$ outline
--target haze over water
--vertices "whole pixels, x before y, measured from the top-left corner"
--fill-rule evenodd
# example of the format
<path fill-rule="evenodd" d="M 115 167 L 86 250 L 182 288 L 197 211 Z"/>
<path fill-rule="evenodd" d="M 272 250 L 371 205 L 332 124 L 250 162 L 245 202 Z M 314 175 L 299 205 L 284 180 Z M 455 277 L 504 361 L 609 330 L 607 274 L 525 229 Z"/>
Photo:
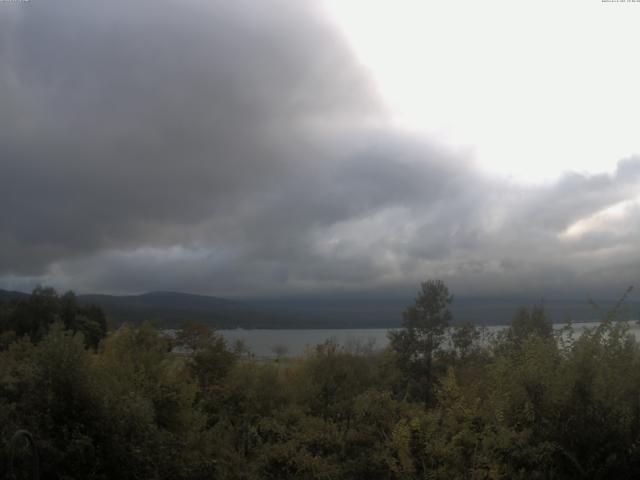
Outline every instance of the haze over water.
<path fill-rule="evenodd" d="M 244 342 L 249 351 L 257 357 L 274 358 L 278 355 L 274 352 L 276 347 L 283 347 L 287 352 L 282 356 L 297 356 L 302 355 L 309 349 L 330 339 L 334 339 L 342 346 L 371 344 L 374 349 L 381 349 L 386 347 L 389 342 L 387 334 L 391 329 L 228 329 L 218 331 L 227 341 L 231 345 L 240 340 Z M 576 336 L 581 335 L 587 328 L 594 329 L 600 322 L 593 322 L 576 323 L 572 325 Z M 486 326 L 483 332 L 485 343 L 494 334 L 508 327 L 505 326 Z M 629 321 L 629 330 L 637 340 L 640 340 L 640 325 L 635 321 Z M 554 328 L 560 329 L 567 325 L 563 324 L 554 324 Z"/>

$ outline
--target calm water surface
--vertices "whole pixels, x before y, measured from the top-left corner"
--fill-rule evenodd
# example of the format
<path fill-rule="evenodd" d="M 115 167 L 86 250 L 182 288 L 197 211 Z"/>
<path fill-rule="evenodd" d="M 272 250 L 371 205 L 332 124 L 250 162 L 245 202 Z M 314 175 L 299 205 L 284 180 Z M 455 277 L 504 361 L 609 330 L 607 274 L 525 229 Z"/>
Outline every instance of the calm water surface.
<path fill-rule="evenodd" d="M 242 340 L 252 353 L 258 357 L 276 357 L 276 349 L 284 349 L 284 356 L 295 356 L 304 354 L 306 349 L 324 342 L 329 339 L 335 339 L 340 345 L 373 343 L 374 348 L 385 348 L 388 344 L 387 333 L 392 329 L 252 329 L 248 330 L 242 329 L 234 329 L 232 330 L 217 330 L 231 345 L 238 340 Z M 599 322 L 586 322 L 573 324 L 574 331 L 578 334 L 582 333 L 585 328 L 594 328 Z M 640 341 L 640 326 L 635 322 L 630 322 L 631 332 Z M 505 328 L 504 326 L 487 326 L 485 332 L 489 335 Z M 557 324 L 554 328 L 562 328 L 565 324 Z"/>

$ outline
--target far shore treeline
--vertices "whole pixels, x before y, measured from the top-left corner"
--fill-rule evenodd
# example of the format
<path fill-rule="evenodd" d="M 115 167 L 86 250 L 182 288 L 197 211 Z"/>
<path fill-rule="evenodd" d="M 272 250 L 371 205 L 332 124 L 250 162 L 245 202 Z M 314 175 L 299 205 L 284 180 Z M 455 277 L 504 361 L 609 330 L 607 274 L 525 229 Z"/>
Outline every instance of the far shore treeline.
<path fill-rule="evenodd" d="M 124 323 L 139 324 L 150 320 L 155 326 L 173 329 L 180 328 L 185 319 L 206 324 L 218 330 L 243 329 L 381 329 L 397 328 L 401 326 L 402 312 L 412 300 L 412 292 L 392 295 L 367 292 L 338 295 L 274 297 L 270 298 L 229 298 L 168 291 L 155 291 L 133 295 L 81 294 L 74 296 L 78 305 L 94 305 L 100 307 L 114 328 Z M 590 304 L 587 297 L 540 297 L 531 293 L 521 296 L 456 296 L 450 307 L 453 317 L 453 326 L 469 322 L 479 326 L 502 326 L 510 323 L 517 308 L 523 305 L 543 304 L 546 318 L 555 323 L 566 323 L 569 318 L 575 322 L 592 322 L 602 316 Z M 640 312 L 640 300 L 631 297 L 625 304 L 623 312 L 627 317 L 637 319 Z M 0 300 L 25 299 L 30 295 L 25 293 L 0 289 Z M 616 299 L 598 297 L 597 304 L 604 310 L 614 309 Z"/>
<path fill-rule="evenodd" d="M 452 296 L 444 282 L 433 280 L 422 283 L 414 302 L 405 308 L 401 328 L 390 333 L 389 346 L 379 351 L 364 343 L 340 345 L 330 340 L 293 359 L 281 353 L 274 360 L 255 360 L 242 344 L 230 345 L 210 327 L 187 319 L 172 339 L 150 323 L 110 325 L 102 307 L 79 301 L 72 291 L 61 295 L 49 288 L 38 288 L 30 295 L 0 297 L 0 478 L 5 478 L 11 436 L 21 428 L 30 431 L 39 447 L 42 479 L 363 479 L 620 479 L 640 476 L 640 345 L 630 333 L 623 298 L 609 309 L 594 305 L 599 325 L 574 336 L 571 324 L 555 330 L 543 305 L 515 308 L 509 327 L 481 341 L 478 325 L 457 321 L 451 309 Z M 15 478 L 30 478 L 33 460 L 27 448 L 16 451 Z"/>

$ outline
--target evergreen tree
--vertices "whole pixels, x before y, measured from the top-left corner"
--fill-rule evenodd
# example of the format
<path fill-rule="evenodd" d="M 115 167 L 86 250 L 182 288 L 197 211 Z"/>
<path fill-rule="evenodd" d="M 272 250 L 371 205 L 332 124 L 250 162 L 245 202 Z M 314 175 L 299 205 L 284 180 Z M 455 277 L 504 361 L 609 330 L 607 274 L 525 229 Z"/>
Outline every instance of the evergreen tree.
<path fill-rule="evenodd" d="M 444 282 L 440 280 L 430 280 L 422 283 L 414 304 L 408 307 L 404 313 L 403 326 L 401 330 L 390 332 L 389 336 L 392 349 L 395 351 L 400 369 L 407 375 L 410 384 L 428 405 L 433 399 L 434 364 L 434 356 L 439 349 L 444 339 L 445 333 L 452 319 L 452 315 L 449 308 L 453 298 Z"/>

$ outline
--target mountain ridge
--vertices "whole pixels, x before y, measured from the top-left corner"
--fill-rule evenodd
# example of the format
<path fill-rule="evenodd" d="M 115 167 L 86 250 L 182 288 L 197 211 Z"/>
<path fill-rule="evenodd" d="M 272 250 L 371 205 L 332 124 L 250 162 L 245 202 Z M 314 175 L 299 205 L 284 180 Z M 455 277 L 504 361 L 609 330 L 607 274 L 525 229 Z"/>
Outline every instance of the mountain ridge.
<path fill-rule="evenodd" d="M 173 291 L 152 291 L 141 294 L 133 295 L 81 294 L 77 296 L 79 302 L 96 304 L 104 310 L 114 325 L 150 321 L 162 327 L 175 328 L 187 320 L 198 321 L 219 329 L 246 328 L 278 329 L 283 328 L 303 329 L 316 328 L 392 328 L 400 326 L 404 309 L 413 302 L 412 298 L 346 297 L 282 298 L 239 300 Z M 451 308 L 455 324 L 467 321 L 483 325 L 497 325 L 509 323 L 519 306 L 539 304 L 540 300 L 517 298 L 461 297 L 455 297 Z M 597 320 L 599 313 L 585 300 L 567 299 L 543 300 L 548 317 L 555 323 L 561 323 L 570 318 L 575 322 Z M 630 318 L 636 319 L 640 310 L 640 301 L 628 300 L 622 312 Z M 29 294 L 13 291 L 0 290 L 0 300 L 26 298 Z M 616 304 L 613 300 L 597 301 L 605 311 Z"/>

